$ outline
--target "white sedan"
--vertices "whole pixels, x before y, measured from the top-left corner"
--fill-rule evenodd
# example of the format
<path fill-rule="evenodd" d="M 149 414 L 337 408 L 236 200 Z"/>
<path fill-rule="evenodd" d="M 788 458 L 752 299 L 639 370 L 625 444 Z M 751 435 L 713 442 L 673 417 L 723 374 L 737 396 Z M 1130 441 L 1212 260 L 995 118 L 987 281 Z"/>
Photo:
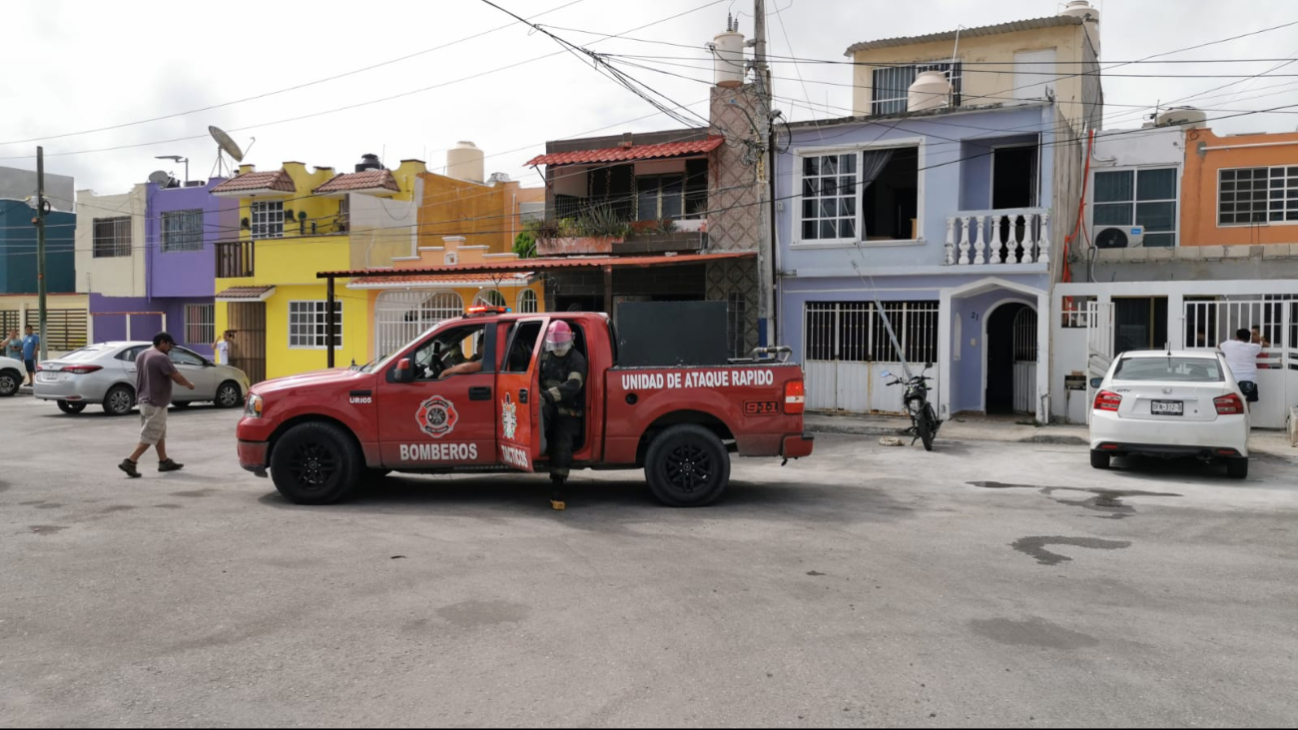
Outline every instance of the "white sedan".
<path fill-rule="evenodd" d="M 1141 455 L 1165 458 L 1196 457 L 1205 460 L 1225 460 L 1228 476 L 1239 479 L 1247 478 L 1249 422 L 1244 397 L 1223 357 L 1219 353 L 1199 351 L 1130 351 L 1117 356 L 1106 377 L 1091 381 L 1096 390 L 1090 426 L 1091 465 L 1096 469 L 1107 469 L 1113 456 Z"/>

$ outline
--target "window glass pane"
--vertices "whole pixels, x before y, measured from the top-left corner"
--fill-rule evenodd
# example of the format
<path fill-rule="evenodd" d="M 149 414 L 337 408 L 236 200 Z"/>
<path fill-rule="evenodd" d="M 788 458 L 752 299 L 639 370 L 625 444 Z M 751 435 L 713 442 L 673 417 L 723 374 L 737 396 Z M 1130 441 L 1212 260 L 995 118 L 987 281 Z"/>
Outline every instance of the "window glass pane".
<path fill-rule="evenodd" d="M 1175 234 L 1171 233 L 1159 233 L 1155 234 L 1147 234 L 1144 238 L 1144 247 L 1170 247 L 1174 245 L 1175 239 Z"/>
<path fill-rule="evenodd" d="M 1141 170 L 1138 174 L 1137 200 L 1167 200 L 1176 198 L 1176 187 L 1175 168 L 1153 170 Z"/>
<path fill-rule="evenodd" d="M 856 197 L 843 197 L 839 199 L 839 215 L 843 217 L 855 217 L 856 207 Z"/>
<path fill-rule="evenodd" d="M 803 170 L 803 174 L 809 176 L 819 175 L 820 158 L 813 156 L 804 158 Z"/>
<path fill-rule="evenodd" d="M 804 219 L 817 217 L 818 206 L 816 200 L 804 200 L 802 205 L 803 211 L 802 215 Z"/>
<path fill-rule="evenodd" d="M 856 171 L 856 163 L 857 157 L 855 153 L 840 155 L 840 174 L 854 174 Z"/>
<path fill-rule="evenodd" d="M 1103 204 L 1095 206 L 1094 215 L 1094 225 L 1132 225 L 1133 205 L 1129 204 Z"/>
<path fill-rule="evenodd" d="M 853 219 L 843 219 L 839 221 L 839 231 L 840 237 L 847 239 L 856 239 L 856 221 Z"/>
<path fill-rule="evenodd" d="M 833 220 L 824 220 L 820 222 L 820 239 L 833 239 L 837 238 L 835 223 Z"/>
<path fill-rule="evenodd" d="M 802 238 L 805 240 L 813 240 L 818 238 L 818 226 L 815 220 L 804 221 L 802 231 Z"/>
<path fill-rule="evenodd" d="M 1173 231 L 1176 227 L 1175 215 L 1176 205 L 1173 201 L 1164 203 L 1141 203 L 1136 206 L 1136 223 L 1145 227 L 1147 231 Z"/>
<path fill-rule="evenodd" d="M 1095 177 L 1095 199 L 1098 203 L 1128 201 L 1133 200 L 1133 171 L 1118 171 L 1096 172 Z"/>

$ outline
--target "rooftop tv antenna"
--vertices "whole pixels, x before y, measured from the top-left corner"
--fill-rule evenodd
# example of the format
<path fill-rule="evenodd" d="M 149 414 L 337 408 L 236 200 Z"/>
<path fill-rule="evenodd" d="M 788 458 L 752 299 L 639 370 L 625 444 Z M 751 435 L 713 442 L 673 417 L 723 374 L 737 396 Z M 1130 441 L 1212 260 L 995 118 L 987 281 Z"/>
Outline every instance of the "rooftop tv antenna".
<path fill-rule="evenodd" d="M 217 176 L 224 177 L 227 172 L 232 175 L 237 167 L 233 164 L 227 165 L 223 155 L 228 154 L 237 164 L 244 159 L 244 153 L 237 143 L 224 131 L 215 126 L 209 126 L 209 132 L 218 145 L 218 152 L 216 168 Z"/>

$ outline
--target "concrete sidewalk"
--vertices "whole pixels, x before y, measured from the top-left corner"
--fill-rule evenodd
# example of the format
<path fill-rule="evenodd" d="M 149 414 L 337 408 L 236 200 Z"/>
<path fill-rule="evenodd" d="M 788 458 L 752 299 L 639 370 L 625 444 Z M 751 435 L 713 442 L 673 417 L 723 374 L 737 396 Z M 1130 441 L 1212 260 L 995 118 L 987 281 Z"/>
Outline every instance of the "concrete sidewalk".
<path fill-rule="evenodd" d="M 956 417 L 943 423 L 938 438 L 956 440 L 1059 444 L 1085 447 L 1089 444 L 1088 427 L 1084 425 L 1059 425 L 1037 426 L 1002 419 Z M 804 418 L 806 430 L 813 433 L 850 434 L 868 436 L 893 436 L 910 427 L 909 418 L 891 416 L 833 415 L 808 413 Z M 1286 431 L 1254 429 L 1250 437 L 1250 451 L 1298 459 L 1298 450 L 1291 446 Z"/>

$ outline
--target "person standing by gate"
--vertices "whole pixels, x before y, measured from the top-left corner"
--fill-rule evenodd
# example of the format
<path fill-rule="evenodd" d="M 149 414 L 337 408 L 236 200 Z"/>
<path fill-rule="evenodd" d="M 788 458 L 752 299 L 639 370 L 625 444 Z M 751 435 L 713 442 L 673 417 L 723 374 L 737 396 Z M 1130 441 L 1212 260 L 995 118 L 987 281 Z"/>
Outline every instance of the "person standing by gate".
<path fill-rule="evenodd" d="M 224 365 L 230 365 L 230 349 L 234 338 L 232 330 L 228 330 L 223 333 L 221 338 L 216 341 L 213 346 L 214 353 L 217 364 Z"/>
<path fill-rule="evenodd" d="M 581 435 L 585 400 L 584 387 L 588 367 L 585 357 L 573 347 L 574 336 L 569 324 L 556 320 L 548 329 L 545 338 L 545 351 L 540 362 L 540 379 L 543 402 L 543 421 L 545 427 L 552 485 L 551 504 L 553 509 L 562 510 L 566 508 L 562 492 L 570 472 L 574 446 Z"/>
<path fill-rule="evenodd" d="M 137 374 L 136 389 L 142 424 L 139 443 L 132 455 L 119 464 L 119 468 L 132 478 L 140 477 L 137 467 L 139 458 L 151 447 L 155 447 L 159 458 L 158 471 L 165 472 L 180 470 L 184 465 L 171 460 L 166 453 L 166 433 L 167 411 L 171 401 L 173 382 L 194 390 L 195 386 L 179 372 L 168 354 L 176 343 L 169 333 L 160 332 L 153 339 L 154 347 L 140 354 L 136 359 Z"/>
<path fill-rule="evenodd" d="M 1239 329 L 1236 333 L 1236 339 L 1222 342 L 1219 347 L 1225 358 L 1229 367 L 1246 399 L 1251 411 L 1251 404 L 1259 401 L 1257 382 L 1257 361 L 1263 345 L 1253 341 L 1252 333 L 1247 329 Z"/>

